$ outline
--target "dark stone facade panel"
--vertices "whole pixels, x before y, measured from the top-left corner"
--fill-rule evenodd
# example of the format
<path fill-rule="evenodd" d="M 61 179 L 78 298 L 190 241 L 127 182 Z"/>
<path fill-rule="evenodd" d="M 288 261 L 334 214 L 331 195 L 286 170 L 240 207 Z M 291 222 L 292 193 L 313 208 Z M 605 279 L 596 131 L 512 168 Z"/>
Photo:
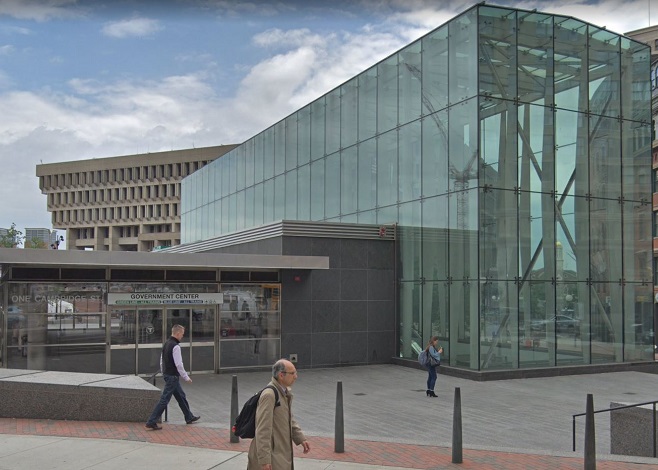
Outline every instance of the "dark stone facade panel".
<path fill-rule="evenodd" d="M 341 269 L 341 279 L 340 300 L 366 300 L 368 295 L 367 286 L 368 272 L 364 270 Z"/>
<path fill-rule="evenodd" d="M 312 271 L 304 270 L 282 270 L 281 274 L 282 288 L 282 295 L 284 300 L 290 300 L 294 301 L 301 300 L 312 300 Z"/>
<path fill-rule="evenodd" d="M 341 239 L 321 238 L 314 238 L 313 243 L 312 256 L 328 256 L 330 260 L 330 269 L 336 269 L 341 268 Z"/>
<path fill-rule="evenodd" d="M 368 315 L 368 331 L 391 331 L 395 329 L 395 308 L 393 302 L 389 301 L 367 301 Z"/>
<path fill-rule="evenodd" d="M 281 328 L 283 334 L 294 333 L 310 333 L 312 328 L 312 301 L 293 301 L 285 300 L 282 302 L 281 319 Z"/>
<path fill-rule="evenodd" d="M 368 300 L 388 300 L 393 301 L 395 296 L 394 288 L 395 290 L 394 275 L 392 270 L 368 270 Z"/>
<path fill-rule="evenodd" d="M 349 332 L 366 331 L 368 323 L 368 303 L 364 301 L 342 301 L 340 304 L 340 332 Z"/>
<path fill-rule="evenodd" d="M 280 237 L 272 238 L 245 243 L 233 245 L 227 247 L 217 248 L 207 251 L 214 253 L 239 254 L 254 254 L 277 255 L 281 255 L 286 253 L 282 253 L 282 241 Z"/>
<path fill-rule="evenodd" d="M 382 332 L 368 332 L 368 348 L 367 352 L 368 356 L 368 363 L 390 363 L 392 358 L 395 356 L 395 335 L 394 331 L 386 331 Z"/>
<path fill-rule="evenodd" d="M 312 273 L 312 296 L 313 300 L 335 300 L 340 298 L 340 270 L 331 269 L 329 270 L 317 270 Z"/>
<path fill-rule="evenodd" d="M 370 240 L 368 243 L 368 269 L 393 269 L 395 262 L 395 247 L 394 242 L 390 241 L 376 240 Z"/>
<path fill-rule="evenodd" d="M 359 332 L 357 333 L 342 333 L 340 336 L 340 364 L 363 364 L 367 363 L 368 335 L 366 332 Z"/>
<path fill-rule="evenodd" d="M 368 241 L 363 240 L 341 239 L 340 264 L 341 268 L 346 269 L 366 269 L 368 266 Z"/>
<path fill-rule="evenodd" d="M 308 368 L 313 367 L 313 335 L 309 333 L 303 334 L 290 334 L 284 333 L 281 338 L 281 358 L 289 358 L 290 354 L 297 354 L 298 360 L 296 364 L 299 367 L 304 367 Z"/>
<path fill-rule="evenodd" d="M 333 300 L 335 301 L 312 301 L 312 333 L 335 332 L 339 332 L 339 312 L 340 302 Z"/>
<path fill-rule="evenodd" d="M 282 255 L 307 256 L 313 256 L 313 239 L 306 237 L 292 237 L 288 236 L 283 238 L 282 243 Z"/>
<path fill-rule="evenodd" d="M 318 333 L 313 335 L 312 343 L 313 345 L 313 367 L 320 367 L 325 366 L 338 365 L 340 361 L 340 350 L 339 345 L 340 337 L 340 333 Z"/>

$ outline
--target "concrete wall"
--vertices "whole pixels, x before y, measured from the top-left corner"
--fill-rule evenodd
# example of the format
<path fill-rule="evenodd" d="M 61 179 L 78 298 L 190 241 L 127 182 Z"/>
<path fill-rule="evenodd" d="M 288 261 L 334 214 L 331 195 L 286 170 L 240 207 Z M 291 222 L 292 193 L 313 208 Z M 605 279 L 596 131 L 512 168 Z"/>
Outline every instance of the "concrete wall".
<path fill-rule="evenodd" d="M 652 429 L 656 422 L 651 404 L 646 406 L 630 408 L 610 412 L 610 448 L 612 454 L 639 456 L 654 457 L 653 431 Z M 618 403 L 610 402 L 610 408 L 618 407 L 628 405 L 623 403 Z"/>

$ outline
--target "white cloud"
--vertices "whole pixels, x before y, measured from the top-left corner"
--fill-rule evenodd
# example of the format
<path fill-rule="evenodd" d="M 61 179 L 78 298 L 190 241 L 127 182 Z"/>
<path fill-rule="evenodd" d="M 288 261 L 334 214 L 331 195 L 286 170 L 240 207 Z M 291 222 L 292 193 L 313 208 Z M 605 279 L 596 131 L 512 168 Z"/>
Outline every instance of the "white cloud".
<path fill-rule="evenodd" d="M 11 54 L 14 52 L 15 48 L 13 45 L 4 45 L 0 46 L 0 56 L 6 56 Z"/>
<path fill-rule="evenodd" d="M 151 35 L 163 29 L 159 22 L 153 19 L 135 17 L 130 19 L 107 23 L 102 29 L 103 34 L 108 36 L 117 38 L 136 37 L 142 37 Z"/>

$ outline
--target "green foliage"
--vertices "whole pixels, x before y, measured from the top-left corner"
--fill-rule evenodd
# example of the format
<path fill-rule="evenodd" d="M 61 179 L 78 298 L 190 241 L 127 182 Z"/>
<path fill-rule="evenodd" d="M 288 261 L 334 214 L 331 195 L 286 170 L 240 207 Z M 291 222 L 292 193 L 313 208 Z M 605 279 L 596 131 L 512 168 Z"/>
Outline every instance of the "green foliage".
<path fill-rule="evenodd" d="M 17 248 L 21 244 L 25 237 L 24 237 L 22 232 L 16 229 L 15 223 L 12 223 L 11 228 L 8 230 L 6 235 L 0 235 L 0 247 L 11 248 Z"/>
<path fill-rule="evenodd" d="M 35 237 L 28 241 L 26 240 L 24 244 L 24 248 L 28 249 L 44 249 L 48 248 L 48 245 L 42 240 L 36 237 Z"/>

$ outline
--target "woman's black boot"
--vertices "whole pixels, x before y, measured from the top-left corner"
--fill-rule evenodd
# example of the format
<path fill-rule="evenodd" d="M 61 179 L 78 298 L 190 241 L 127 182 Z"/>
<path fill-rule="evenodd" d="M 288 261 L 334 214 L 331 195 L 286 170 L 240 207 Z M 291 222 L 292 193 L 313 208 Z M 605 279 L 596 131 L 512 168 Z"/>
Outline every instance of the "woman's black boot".
<path fill-rule="evenodd" d="M 433 397 L 438 397 L 433 390 L 429 390 L 428 392 L 428 396 Z"/>
<path fill-rule="evenodd" d="M 426 393 L 427 396 L 430 397 L 432 392 L 429 390 L 427 390 Z"/>

